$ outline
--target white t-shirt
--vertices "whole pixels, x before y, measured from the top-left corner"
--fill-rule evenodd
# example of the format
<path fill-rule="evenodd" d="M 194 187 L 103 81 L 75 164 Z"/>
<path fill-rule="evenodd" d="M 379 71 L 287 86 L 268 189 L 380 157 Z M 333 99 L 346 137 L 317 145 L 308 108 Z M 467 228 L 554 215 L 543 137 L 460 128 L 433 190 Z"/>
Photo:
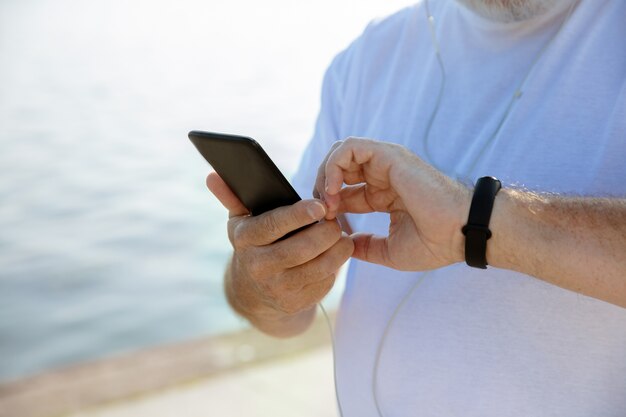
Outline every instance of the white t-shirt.
<path fill-rule="evenodd" d="M 351 46 L 335 58 L 324 79 L 321 110 L 313 138 L 306 150 L 293 183 L 304 198 L 310 196 L 317 167 L 334 141 L 353 135 L 400 143 L 449 175 L 473 181 L 483 175 L 497 176 L 505 186 L 523 186 L 534 190 L 581 195 L 626 196 L 626 0 L 582 0 L 531 71 L 522 93 L 494 140 L 489 142 L 519 83 L 524 78 L 537 54 L 553 37 L 568 11 L 563 8 L 523 23 L 501 24 L 484 20 L 451 0 L 430 0 L 447 77 L 444 95 L 425 148 L 425 129 L 435 106 L 442 77 L 438 66 L 423 4 L 407 8 L 384 20 L 373 22 Z M 626 417 L 626 309 L 568 291 L 523 274 L 492 268 L 485 271 L 458 264 L 428 273 L 398 313 L 382 350 L 376 385 L 382 411 L 386 417 L 420 416 L 427 417 L 504 417 L 511 416 Z M 378 417 L 372 394 L 373 368 L 377 346 L 396 306 L 423 274 L 401 272 L 352 260 L 336 326 L 338 386 L 345 417 Z M 353 229 L 387 235 L 388 215 L 376 214 L 348 217 Z"/>

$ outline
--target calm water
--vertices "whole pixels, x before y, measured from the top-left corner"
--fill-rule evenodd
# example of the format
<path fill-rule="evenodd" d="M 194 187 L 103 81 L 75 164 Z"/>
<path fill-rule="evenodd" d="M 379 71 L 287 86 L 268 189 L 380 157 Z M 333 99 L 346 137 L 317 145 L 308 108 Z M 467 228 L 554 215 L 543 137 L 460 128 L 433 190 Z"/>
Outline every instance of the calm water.
<path fill-rule="evenodd" d="M 257 137 L 285 173 L 294 171 L 298 155 L 312 131 L 323 70 L 333 56 L 361 31 L 367 21 L 408 4 L 409 0 L 380 0 L 295 2 L 291 1 L 139 0 L 1 0 L 0 5 L 0 380 L 12 379 L 44 370 L 143 347 L 234 330 L 246 325 L 230 312 L 222 295 L 221 278 L 229 247 L 225 234 L 226 213 L 203 186 L 208 167 L 186 140 L 187 130 L 200 129 L 241 133 Z"/>

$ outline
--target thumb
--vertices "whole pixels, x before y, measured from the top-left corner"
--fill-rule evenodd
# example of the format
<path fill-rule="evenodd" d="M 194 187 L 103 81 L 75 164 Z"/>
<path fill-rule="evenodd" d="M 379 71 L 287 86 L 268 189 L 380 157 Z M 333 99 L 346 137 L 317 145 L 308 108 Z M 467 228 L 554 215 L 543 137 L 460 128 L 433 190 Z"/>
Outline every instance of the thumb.
<path fill-rule="evenodd" d="M 393 266 L 389 255 L 388 238 L 365 233 L 356 233 L 350 236 L 354 244 L 354 251 L 352 257 L 369 262 L 393 268 Z"/>
<path fill-rule="evenodd" d="M 249 214 L 249 211 L 223 180 L 216 172 L 212 172 L 207 176 L 206 183 L 208 188 L 218 199 L 221 203 L 229 212 L 229 217 L 234 217 Z"/>

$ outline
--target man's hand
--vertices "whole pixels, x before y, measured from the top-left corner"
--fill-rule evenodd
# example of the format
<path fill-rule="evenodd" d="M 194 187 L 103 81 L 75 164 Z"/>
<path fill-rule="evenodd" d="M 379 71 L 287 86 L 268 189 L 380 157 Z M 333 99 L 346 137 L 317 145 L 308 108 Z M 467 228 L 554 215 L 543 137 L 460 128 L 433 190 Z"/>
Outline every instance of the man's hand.
<path fill-rule="evenodd" d="M 233 308 L 248 319 L 261 330 L 276 336 L 289 336 L 303 331 L 313 319 L 316 305 L 330 290 L 334 284 L 336 271 L 350 258 L 353 251 L 353 243 L 347 235 L 343 235 L 336 220 L 324 220 L 326 212 L 325 206 L 318 200 L 303 200 L 291 206 L 283 207 L 252 217 L 240 201 L 216 173 L 211 173 L 207 178 L 207 186 L 229 211 L 228 233 L 234 252 L 225 282 L 226 294 Z M 289 232 L 311 224 L 311 226 L 284 240 L 277 241 Z"/>
<path fill-rule="evenodd" d="M 374 236 L 370 234 L 357 234 L 352 236 L 355 244 L 354 257 L 401 270 L 427 270 L 441 267 L 464 260 L 462 227 L 466 220 L 471 198 L 470 190 L 446 177 L 400 145 L 364 139 L 350 138 L 335 145 L 319 169 L 315 192 L 322 196 L 328 207 L 327 220 L 341 213 L 386 212 L 390 214 L 389 236 Z M 341 188 L 344 183 L 349 186 Z"/>
<path fill-rule="evenodd" d="M 466 221 L 471 201 L 471 191 L 443 175 L 401 146 L 382 142 L 351 138 L 333 147 L 318 173 L 317 189 L 328 205 L 327 219 L 339 213 L 389 212 L 391 216 L 389 236 L 353 235 L 355 246 L 354 257 L 403 270 L 420 270 L 436 268 L 464 260 L 464 237 L 460 230 Z M 564 197 L 545 195 L 505 188 L 501 190 L 495 200 L 490 226 L 493 235 L 487 246 L 487 259 L 490 265 L 531 275 L 555 285 L 626 308 L 626 198 Z"/>

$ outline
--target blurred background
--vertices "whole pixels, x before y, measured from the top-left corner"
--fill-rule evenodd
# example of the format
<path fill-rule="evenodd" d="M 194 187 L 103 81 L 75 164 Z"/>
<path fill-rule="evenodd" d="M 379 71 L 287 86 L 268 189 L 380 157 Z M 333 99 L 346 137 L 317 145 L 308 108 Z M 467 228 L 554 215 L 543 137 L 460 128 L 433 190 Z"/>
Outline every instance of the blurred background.
<path fill-rule="evenodd" d="M 230 311 L 222 294 L 221 277 L 230 248 L 225 233 L 227 213 L 205 188 L 204 179 L 210 169 L 187 140 L 186 132 L 195 129 L 237 133 L 255 137 L 287 176 L 296 168 L 299 155 L 313 131 L 323 73 L 332 58 L 363 30 L 368 21 L 410 4 L 411 0 L 319 0 L 315 2 L 231 0 L 0 0 L 0 382 L 6 385 L 50 371 L 154 347 L 243 331 L 248 326 Z M 335 306 L 341 288 L 328 301 Z"/>

